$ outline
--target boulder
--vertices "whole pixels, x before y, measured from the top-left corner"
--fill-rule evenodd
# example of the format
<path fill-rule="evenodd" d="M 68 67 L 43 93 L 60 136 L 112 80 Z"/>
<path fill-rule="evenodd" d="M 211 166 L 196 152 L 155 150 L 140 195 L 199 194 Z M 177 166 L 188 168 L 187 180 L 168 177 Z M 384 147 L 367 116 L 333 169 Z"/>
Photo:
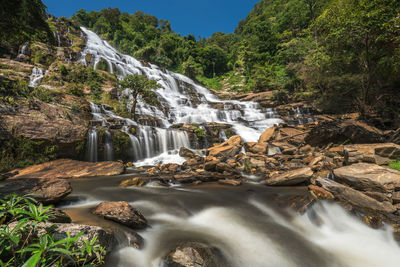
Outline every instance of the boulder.
<path fill-rule="evenodd" d="M 343 185 L 331 180 L 323 178 L 319 178 L 315 181 L 320 185 L 326 190 L 330 192 L 340 201 L 347 206 L 348 204 L 362 212 L 374 213 L 383 214 L 392 214 L 397 210 L 395 206 L 388 202 L 380 202 L 350 187 Z"/>
<path fill-rule="evenodd" d="M 53 215 L 49 218 L 49 222 L 58 223 L 71 223 L 72 221 L 71 217 L 64 211 L 60 209 L 56 208 L 52 208 L 51 210 L 53 213 Z"/>
<path fill-rule="evenodd" d="M 245 142 L 245 147 L 246 151 L 248 151 L 252 153 L 259 154 L 265 154 L 267 151 L 268 144 L 266 143 L 248 142 L 246 144 Z"/>
<path fill-rule="evenodd" d="M 30 166 L 20 170 L 18 170 L 18 174 L 12 177 L 12 179 L 19 178 L 77 178 L 86 177 L 107 176 L 118 175 L 124 172 L 125 168 L 124 164 L 121 162 L 98 162 L 96 163 L 79 161 L 68 159 L 60 159 L 37 165 Z"/>
<path fill-rule="evenodd" d="M 181 147 L 179 151 L 179 156 L 186 158 L 192 158 L 196 156 L 196 154 L 191 150 L 185 147 Z"/>
<path fill-rule="evenodd" d="M 396 188 L 400 188 L 400 172 L 398 171 L 387 168 L 385 168 L 375 164 L 362 163 L 358 163 L 352 165 L 339 168 L 334 170 L 333 173 L 335 175 L 335 179 L 340 182 L 348 185 L 355 189 L 364 191 L 381 192 L 383 193 L 392 191 Z"/>
<path fill-rule="evenodd" d="M 123 181 L 118 185 L 121 187 L 126 187 L 135 186 L 140 187 L 144 185 L 144 184 L 148 182 L 148 180 L 147 178 L 139 177 L 134 177 Z"/>
<path fill-rule="evenodd" d="M 227 141 L 221 144 L 219 144 L 208 149 L 209 155 L 214 157 L 219 158 L 222 160 L 225 160 L 229 158 L 233 157 L 240 152 L 241 148 L 242 148 L 243 142 L 241 137 L 237 135 L 236 135 L 234 136 L 233 136 Z"/>
<path fill-rule="evenodd" d="M 305 131 L 297 129 L 293 127 L 282 127 L 277 130 L 277 131 L 275 139 L 278 141 L 282 141 L 284 140 L 289 143 L 298 146 L 304 143 L 304 140 L 307 134 Z"/>
<path fill-rule="evenodd" d="M 179 245 L 170 252 L 169 252 L 167 256 L 163 258 L 163 262 L 162 266 L 173 267 L 225 267 L 230 266 L 223 258 L 219 250 L 206 245 L 201 243 L 193 242 L 188 242 Z"/>
<path fill-rule="evenodd" d="M 217 181 L 219 182 L 217 183 L 224 185 L 238 186 L 242 184 L 243 183 L 239 180 L 227 179 L 221 179 Z"/>
<path fill-rule="evenodd" d="M 267 185 L 274 186 L 281 186 L 296 185 L 304 182 L 311 178 L 313 174 L 313 172 L 310 167 L 306 167 L 304 168 L 296 169 L 280 174 L 274 175 L 269 178 L 265 181 Z"/>
<path fill-rule="evenodd" d="M 13 178 L 0 182 L 0 197 L 15 193 L 21 196 L 25 195 L 30 194 L 37 200 L 46 204 L 54 203 L 58 202 L 64 198 L 72 192 L 72 188 L 69 182 L 65 180 L 61 179 L 49 178 Z"/>
<path fill-rule="evenodd" d="M 271 142 L 271 147 L 278 148 L 284 154 L 288 155 L 292 155 L 296 153 L 297 151 L 297 147 L 293 145 L 292 145 L 287 142 L 281 141 L 283 142 L 273 141 L 275 142 Z"/>
<path fill-rule="evenodd" d="M 102 216 L 106 219 L 114 221 L 135 229 L 141 229 L 147 227 L 147 221 L 142 214 L 133 207 L 127 202 L 123 201 L 117 202 L 102 202 L 92 210 L 92 213 L 96 215 Z"/>
<path fill-rule="evenodd" d="M 374 164 L 383 165 L 387 164 L 390 162 L 399 158 L 400 156 L 400 145 L 392 143 L 380 143 L 376 144 L 364 144 L 348 145 L 344 146 L 344 150 L 345 160 L 346 164 L 351 164 L 359 162 L 376 163 Z"/>
<path fill-rule="evenodd" d="M 272 127 L 271 127 L 264 131 L 261 135 L 258 141 L 260 143 L 266 143 L 271 140 L 275 133 L 276 127 L 274 126 Z"/>
<path fill-rule="evenodd" d="M 309 185 L 308 188 L 309 191 L 312 196 L 316 199 L 334 199 L 334 196 L 329 192 L 321 187 L 313 185 Z"/>
<path fill-rule="evenodd" d="M 354 120 L 346 120 L 344 121 L 333 121 L 323 122 L 316 125 L 309 133 L 305 139 L 307 143 L 313 146 L 322 146 L 326 145 L 330 143 L 342 143 L 346 141 L 354 144 L 367 143 L 379 143 L 384 141 L 384 136 L 383 132 L 378 129 L 374 127 L 358 121 Z"/>

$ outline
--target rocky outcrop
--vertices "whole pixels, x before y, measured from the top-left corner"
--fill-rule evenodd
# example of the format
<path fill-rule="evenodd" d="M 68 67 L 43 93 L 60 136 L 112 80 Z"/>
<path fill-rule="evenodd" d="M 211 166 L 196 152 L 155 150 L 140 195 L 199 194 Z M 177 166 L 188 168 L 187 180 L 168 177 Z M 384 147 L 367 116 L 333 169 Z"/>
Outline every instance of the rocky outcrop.
<path fill-rule="evenodd" d="M 201 243 L 193 242 L 188 242 L 179 245 L 168 254 L 163 260 L 162 266 L 175 267 L 214 267 L 225 267 L 230 266 L 225 260 L 222 256 L 219 250 L 206 245 Z"/>
<path fill-rule="evenodd" d="M 322 178 L 317 178 L 317 184 L 321 185 L 325 189 L 330 192 L 341 202 L 346 205 L 350 205 L 360 211 L 380 216 L 387 216 L 394 213 L 398 209 L 388 201 L 381 202 L 363 193 L 348 186 L 343 185 L 334 181 Z"/>
<path fill-rule="evenodd" d="M 45 163 L 28 167 L 23 169 L 18 170 L 17 169 L 18 173 L 10 179 L 14 180 L 16 178 L 33 178 L 37 177 L 42 178 L 77 178 L 86 177 L 107 176 L 118 175 L 124 172 L 125 168 L 123 162 L 99 162 L 95 163 L 79 161 L 68 159 L 60 159 L 58 160 L 52 161 Z"/>
<path fill-rule="evenodd" d="M 239 153 L 243 145 L 243 142 L 241 137 L 237 135 L 236 135 L 232 137 L 227 141 L 221 144 L 219 144 L 208 149 L 209 155 L 220 159 L 223 161 L 234 156 Z"/>
<path fill-rule="evenodd" d="M 147 221 L 142 214 L 133 207 L 127 202 L 123 201 L 117 202 L 103 202 L 93 209 L 92 213 L 103 217 L 106 219 L 114 221 L 135 229 L 141 229 L 147 227 Z"/>
<path fill-rule="evenodd" d="M 274 135 L 275 133 L 276 127 L 271 127 L 269 128 L 262 133 L 258 141 L 258 143 L 265 143 L 271 140 L 271 139 Z"/>
<path fill-rule="evenodd" d="M 25 138 L 34 141 L 42 142 L 56 146 L 57 156 L 75 158 L 83 152 L 79 150 L 79 145 L 85 143 L 86 134 L 88 126 L 88 119 L 91 118 L 89 105 L 86 100 L 71 96 L 65 95 L 61 95 L 59 104 L 52 104 L 33 99 L 21 101 L 11 109 L 3 109 L 0 102 L 0 108 L 3 112 L 0 113 L 0 122 L 2 129 L 7 135 L 0 136 L 0 139 L 21 138 Z M 74 110 L 65 106 L 69 104 L 75 106 Z"/>
<path fill-rule="evenodd" d="M 58 202 L 64 198 L 72 192 L 72 188 L 69 182 L 65 180 L 52 178 L 13 178 L 0 182 L 0 197 L 15 193 L 21 196 L 25 195 L 30 194 L 37 200 L 46 204 L 54 203 Z"/>
<path fill-rule="evenodd" d="M 400 156 L 400 145 L 392 143 L 380 143 L 376 144 L 366 144 L 346 145 L 343 150 L 345 157 L 345 163 L 350 164 L 361 162 L 372 163 L 380 165 L 385 165 L 394 160 L 398 159 Z"/>
<path fill-rule="evenodd" d="M 392 169 L 387 168 L 374 164 L 363 163 L 354 164 L 333 170 L 336 180 L 348 185 L 355 189 L 363 191 L 368 191 L 385 193 L 393 191 L 400 188 L 400 172 Z"/>
<path fill-rule="evenodd" d="M 340 121 L 335 120 L 335 121 L 324 122 L 320 123 L 314 127 L 312 129 L 305 139 L 306 142 L 314 146 L 322 146 L 326 145 L 330 143 L 342 143 L 346 141 L 354 144 L 367 143 L 377 143 L 384 142 L 385 138 L 383 132 L 376 128 L 359 121 L 354 120 L 350 120 Z"/>
<path fill-rule="evenodd" d="M 304 168 L 296 169 L 282 173 L 282 174 L 273 175 L 265 181 L 267 185 L 276 186 L 281 186 L 296 185 L 304 182 L 311 178 L 313 174 L 313 172 L 310 167 L 306 167 Z"/>

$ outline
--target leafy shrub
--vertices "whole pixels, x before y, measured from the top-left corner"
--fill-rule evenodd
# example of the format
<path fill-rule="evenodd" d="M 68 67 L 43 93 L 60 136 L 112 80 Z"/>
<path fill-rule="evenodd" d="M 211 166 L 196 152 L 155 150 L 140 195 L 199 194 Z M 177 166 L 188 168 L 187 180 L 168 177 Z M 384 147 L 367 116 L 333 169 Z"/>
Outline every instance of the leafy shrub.
<path fill-rule="evenodd" d="M 67 93 L 75 96 L 80 97 L 84 96 L 84 92 L 82 88 L 83 87 L 81 87 L 77 85 L 73 85 L 71 86 L 67 89 Z"/>
<path fill-rule="evenodd" d="M 54 216 L 51 206 L 44 206 L 28 196 L 22 197 L 12 194 L 0 200 L 0 216 L 1 220 L 0 231 L 0 266 L 11 266 L 92 266 L 102 264 L 105 254 L 105 249 L 96 243 L 97 237 L 91 240 L 78 240 L 83 235 L 83 231 L 77 235 L 72 237 L 68 234 L 67 238 L 59 240 L 55 239 L 54 230 L 55 226 L 51 227 L 45 227 L 42 223 L 46 222 Z"/>
<path fill-rule="evenodd" d="M 195 133 L 197 137 L 204 137 L 205 135 L 205 130 L 201 128 L 197 128 L 194 130 L 194 134 Z"/>

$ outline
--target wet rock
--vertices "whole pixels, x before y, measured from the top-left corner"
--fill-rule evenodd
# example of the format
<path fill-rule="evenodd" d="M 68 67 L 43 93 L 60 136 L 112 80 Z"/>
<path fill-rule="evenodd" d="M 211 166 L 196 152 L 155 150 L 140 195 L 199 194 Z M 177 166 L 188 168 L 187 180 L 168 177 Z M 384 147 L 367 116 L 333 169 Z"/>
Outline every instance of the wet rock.
<path fill-rule="evenodd" d="M 342 143 L 346 141 L 350 141 L 354 144 L 365 143 L 379 143 L 384 141 L 384 137 L 383 132 L 378 129 L 374 127 L 358 121 L 354 120 L 348 120 L 344 121 L 332 121 L 320 123 L 312 129 L 305 139 L 307 143 L 313 146 L 322 146 L 331 143 Z"/>
<path fill-rule="evenodd" d="M 302 168 L 289 171 L 286 172 L 281 174 L 274 175 L 269 178 L 265 181 L 267 185 L 274 186 L 281 186 L 294 185 L 302 183 L 306 181 L 313 176 L 313 171 L 308 167 L 304 167 L 306 168 Z"/>
<path fill-rule="evenodd" d="M 344 150 L 345 160 L 346 164 L 351 164 L 355 163 L 360 162 L 374 163 L 380 165 L 384 165 L 400 157 L 400 146 L 396 144 L 392 143 L 381 143 L 379 144 L 364 144 L 348 145 L 344 146 Z"/>
<path fill-rule="evenodd" d="M 241 137 L 237 135 L 235 135 L 225 142 L 217 145 L 208 149 L 209 153 L 209 155 L 214 157 L 219 158 L 222 160 L 225 160 L 229 158 L 233 157 L 240 152 L 241 148 L 242 148 L 243 142 Z"/>
<path fill-rule="evenodd" d="M 50 217 L 49 222 L 58 223 L 71 223 L 72 221 L 72 220 L 68 214 L 62 210 L 57 208 L 52 208 L 51 210 L 53 213 L 54 214 Z"/>
<path fill-rule="evenodd" d="M 239 180 L 227 179 L 221 179 L 217 181 L 219 182 L 217 183 L 224 185 L 238 186 L 242 184 L 243 183 Z"/>
<path fill-rule="evenodd" d="M 298 146 L 304 143 L 304 139 L 307 134 L 304 130 L 300 130 L 293 127 L 280 127 L 282 128 L 278 128 L 275 139 L 278 141 L 284 141 L 296 146 Z"/>
<path fill-rule="evenodd" d="M 173 174 L 177 172 L 180 166 L 177 164 L 171 163 L 167 163 L 169 164 L 164 164 L 159 167 L 161 175 L 162 174 Z"/>
<path fill-rule="evenodd" d="M 211 156 L 207 156 L 206 159 L 204 166 L 204 170 L 209 171 L 215 171 L 216 169 L 217 164 L 221 161 L 215 157 Z"/>
<path fill-rule="evenodd" d="M 245 142 L 245 147 L 246 151 L 253 152 L 251 153 L 256 153 L 265 154 L 267 151 L 268 144 L 266 143 L 248 142 L 246 144 Z"/>
<path fill-rule="evenodd" d="M 68 159 L 61 159 L 37 165 L 30 166 L 26 168 L 19 170 L 17 175 L 16 175 L 11 179 L 18 178 L 79 178 L 84 177 L 107 176 L 118 175 L 124 172 L 125 168 L 123 162 L 99 162 L 95 163 L 79 161 Z"/>
<path fill-rule="evenodd" d="M 392 191 L 396 188 L 400 188 L 400 172 L 392 169 L 382 167 L 375 164 L 361 163 L 351 165 L 339 168 L 334 170 L 333 172 L 337 181 L 350 185 L 354 189 L 365 191 L 372 191 L 386 193 L 384 192 Z"/>
<path fill-rule="evenodd" d="M 121 187 L 126 187 L 135 186 L 140 187 L 144 185 L 148 180 L 147 178 L 139 177 L 134 177 L 123 181 L 118 185 Z"/>
<path fill-rule="evenodd" d="M 312 196 L 317 199 L 333 199 L 334 197 L 331 193 L 321 187 L 313 185 L 309 185 L 308 188 L 309 191 Z"/>
<path fill-rule="evenodd" d="M 288 155 L 292 155 L 296 153 L 297 151 L 297 147 L 292 145 L 287 142 L 281 142 L 275 141 L 271 143 L 272 147 L 279 148 L 280 151 L 284 154 Z"/>
<path fill-rule="evenodd" d="M 96 215 L 102 216 L 106 219 L 114 221 L 135 229 L 141 229 L 147 227 L 147 221 L 139 211 L 138 211 L 127 202 L 123 201 L 117 202 L 103 202 L 93 209 L 92 213 Z"/>
<path fill-rule="evenodd" d="M 271 127 L 269 128 L 262 133 L 258 141 L 260 143 L 266 143 L 271 140 L 275 133 L 276 127 Z"/>
<path fill-rule="evenodd" d="M 192 158 L 196 156 L 196 154 L 191 150 L 187 148 L 183 147 L 181 147 L 179 151 L 179 156 L 186 158 Z"/>
<path fill-rule="evenodd" d="M 52 178 L 13 178 L 0 182 L 0 197 L 15 193 L 21 196 L 25 195 L 30 194 L 37 200 L 46 204 L 54 203 L 58 202 L 64 198 L 72 192 L 72 188 L 69 182 L 65 180 Z"/>
<path fill-rule="evenodd" d="M 163 258 L 163 266 L 172 267 L 225 267 L 229 266 L 222 256 L 219 250 L 203 244 L 195 242 L 188 242 L 178 246 L 170 252 L 167 256 Z"/>
<path fill-rule="evenodd" d="M 360 211 L 364 212 L 380 214 L 392 214 L 397 210 L 395 206 L 388 202 L 380 202 L 364 194 L 363 193 L 348 186 L 343 185 L 328 179 L 319 178 L 315 181 L 320 185 L 326 190 L 330 192 L 340 201 L 346 205 L 348 204 L 354 207 Z"/>

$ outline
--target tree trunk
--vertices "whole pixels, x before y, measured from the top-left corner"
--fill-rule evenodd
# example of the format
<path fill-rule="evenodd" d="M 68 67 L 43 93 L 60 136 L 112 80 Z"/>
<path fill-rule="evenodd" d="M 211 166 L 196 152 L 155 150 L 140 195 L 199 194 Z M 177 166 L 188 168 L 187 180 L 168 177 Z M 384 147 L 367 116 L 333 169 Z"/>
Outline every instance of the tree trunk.
<path fill-rule="evenodd" d="M 134 94 L 136 95 L 133 95 L 133 103 L 131 109 L 131 114 L 133 114 L 133 120 L 136 121 L 136 111 L 135 113 L 136 109 L 137 101 L 138 94 Z"/>

